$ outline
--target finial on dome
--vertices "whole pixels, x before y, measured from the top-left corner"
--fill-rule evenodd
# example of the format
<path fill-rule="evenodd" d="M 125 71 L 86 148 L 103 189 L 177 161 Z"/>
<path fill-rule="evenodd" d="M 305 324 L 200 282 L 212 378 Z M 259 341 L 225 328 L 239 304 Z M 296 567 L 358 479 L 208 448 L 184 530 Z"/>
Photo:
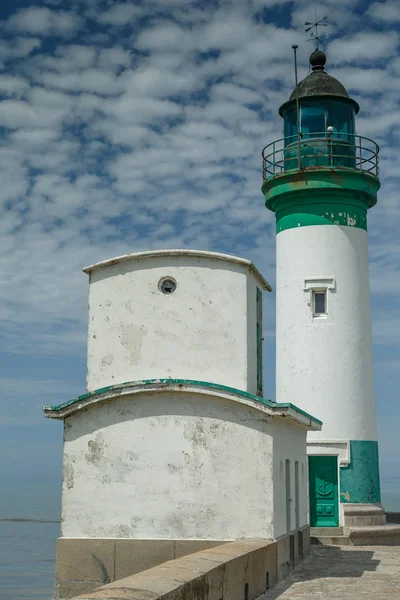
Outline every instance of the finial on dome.
<path fill-rule="evenodd" d="M 324 71 L 324 66 L 326 62 L 327 58 L 325 54 L 325 53 L 318 49 L 316 49 L 310 56 L 310 63 L 314 72 L 317 71 Z"/>

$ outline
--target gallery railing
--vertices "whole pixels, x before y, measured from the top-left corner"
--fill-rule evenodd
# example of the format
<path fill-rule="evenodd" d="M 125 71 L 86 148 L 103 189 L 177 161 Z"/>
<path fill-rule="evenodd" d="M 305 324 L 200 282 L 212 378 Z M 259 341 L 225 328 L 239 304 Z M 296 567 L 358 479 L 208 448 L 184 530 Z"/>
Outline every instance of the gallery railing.
<path fill-rule="evenodd" d="M 371 139 L 353 134 L 330 132 L 318 132 L 300 135 L 300 140 L 297 135 L 284 137 L 269 144 L 262 150 L 263 164 L 263 179 L 290 171 L 307 169 L 329 168 L 333 169 L 338 168 L 354 169 L 379 177 L 379 146 Z"/>

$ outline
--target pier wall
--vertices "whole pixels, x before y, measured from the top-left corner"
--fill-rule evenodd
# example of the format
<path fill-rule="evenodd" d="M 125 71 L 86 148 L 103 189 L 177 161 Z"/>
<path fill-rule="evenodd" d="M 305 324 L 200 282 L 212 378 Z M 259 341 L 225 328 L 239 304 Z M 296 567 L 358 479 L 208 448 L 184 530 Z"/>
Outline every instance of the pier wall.
<path fill-rule="evenodd" d="M 231 542 L 175 559 L 136 574 L 120 579 L 94 590 L 92 581 L 86 583 L 87 591 L 84 591 L 82 581 L 79 600 L 101 598 L 110 600 L 120 596 L 127 600 L 180 600 L 184 598 L 192 600 L 218 600 L 223 597 L 232 600 L 253 600 L 272 587 L 309 554 L 309 528 L 303 530 L 277 540 L 251 539 Z M 65 597 L 60 587 L 53 596 L 61 600 Z"/>

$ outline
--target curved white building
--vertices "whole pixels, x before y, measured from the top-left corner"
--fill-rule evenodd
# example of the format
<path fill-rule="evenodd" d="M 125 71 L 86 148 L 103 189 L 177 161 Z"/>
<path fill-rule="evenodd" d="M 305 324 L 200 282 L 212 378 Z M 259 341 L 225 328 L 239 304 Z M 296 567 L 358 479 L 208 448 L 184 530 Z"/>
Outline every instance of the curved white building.
<path fill-rule="evenodd" d="M 262 291 L 271 291 L 270 286 L 250 261 L 229 255 L 200 251 L 169 250 L 132 254 L 99 263 L 84 270 L 89 274 L 89 314 L 87 392 L 61 405 L 44 407 L 46 417 L 64 420 L 62 525 L 57 552 L 56 577 L 57 598 L 67 598 L 174 558 L 231 540 L 256 537 L 280 541 L 277 561 L 278 577 L 283 576 L 291 565 L 309 550 L 306 431 L 321 428 L 321 422 L 289 403 L 276 404 L 262 397 Z"/>

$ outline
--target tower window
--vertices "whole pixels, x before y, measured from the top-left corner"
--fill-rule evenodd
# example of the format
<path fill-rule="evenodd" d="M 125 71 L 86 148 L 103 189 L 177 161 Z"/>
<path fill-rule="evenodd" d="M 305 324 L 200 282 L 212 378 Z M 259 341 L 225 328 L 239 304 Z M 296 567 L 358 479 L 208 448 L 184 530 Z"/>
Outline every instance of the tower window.
<path fill-rule="evenodd" d="M 313 312 L 314 316 L 319 316 L 327 314 L 327 305 L 326 290 L 313 290 Z"/>

